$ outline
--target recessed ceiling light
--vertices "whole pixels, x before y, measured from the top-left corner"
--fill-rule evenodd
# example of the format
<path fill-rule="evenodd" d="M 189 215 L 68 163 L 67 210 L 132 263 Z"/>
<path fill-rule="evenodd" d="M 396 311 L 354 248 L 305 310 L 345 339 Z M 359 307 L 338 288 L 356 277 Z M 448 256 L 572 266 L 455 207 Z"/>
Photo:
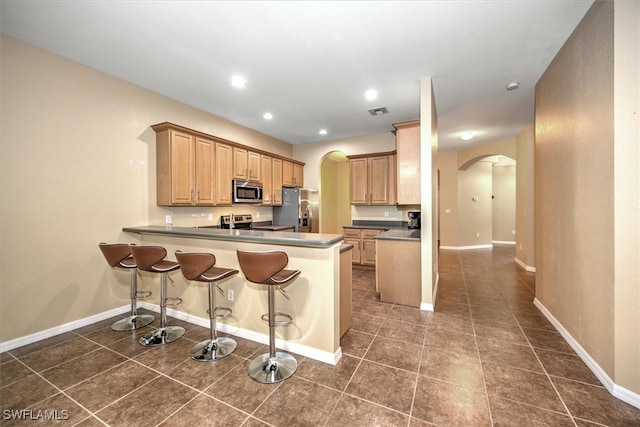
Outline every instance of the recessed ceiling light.
<path fill-rule="evenodd" d="M 515 90 L 519 88 L 519 82 L 512 82 L 507 85 L 506 88 L 507 91 L 511 91 Z"/>
<path fill-rule="evenodd" d="M 271 120 L 273 117 L 274 116 L 270 113 L 268 112 L 264 114 L 263 117 L 266 120 Z"/>
<path fill-rule="evenodd" d="M 365 99 L 368 100 L 373 100 L 377 99 L 378 95 L 377 91 L 373 89 L 372 89 L 365 91 Z"/>
<path fill-rule="evenodd" d="M 327 133 L 328 133 L 326 129 L 321 129 L 319 132 L 320 135 L 327 135 Z"/>
<path fill-rule="evenodd" d="M 475 135 L 474 132 L 467 132 L 460 134 L 460 138 L 465 141 L 471 140 L 474 136 Z"/>
<path fill-rule="evenodd" d="M 247 83 L 245 78 L 241 76 L 234 76 L 231 81 L 231 85 L 236 88 L 243 88 L 245 87 Z"/>

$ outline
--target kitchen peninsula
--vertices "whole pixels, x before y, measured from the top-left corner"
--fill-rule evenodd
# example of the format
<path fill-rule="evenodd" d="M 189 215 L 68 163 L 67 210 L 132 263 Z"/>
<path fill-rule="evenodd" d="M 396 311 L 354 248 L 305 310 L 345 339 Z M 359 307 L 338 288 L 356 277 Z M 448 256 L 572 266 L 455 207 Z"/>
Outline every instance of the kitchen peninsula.
<path fill-rule="evenodd" d="M 168 259 L 175 259 L 173 254 L 177 250 L 185 252 L 211 252 L 217 257 L 216 266 L 240 269 L 235 250 L 259 251 L 278 250 L 286 252 L 289 257 L 288 269 L 301 270 L 300 276 L 284 288 L 290 299 L 276 292 L 276 308 L 293 316 L 293 325 L 276 328 L 277 347 L 327 363 L 336 364 L 341 357 L 340 340 L 341 304 L 340 291 L 341 267 L 351 269 L 351 264 L 341 265 L 341 250 L 345 251 L 343 235 L 250 230 L 231 230 L 167 226 L 123 227 L 123 231 L 140 236 L 138 244 L 163 246 L 167 249 Z M 259 317 L 267 311 L 267 292 L 266 287 L 249 283 L 240 273 L 224 282 L 225 297 L 218 300 L 219 304 L 233 309 L 233 315 L 218 324 L 220 330 L 242 338 L 268 344 L 268 325 Z M 183 302 L 175 316 L 197 324 L 208 325 L 208 300 L 206 287 L 193 282 L 187 282 L 181 274 L 172 274 L 175 285 L 168 288 L 169 296 L 182 298 Z M 145 276 L 143 271 L 144 280 L 139 285 L 140 289 L 151 290 L 156 296 L 158 284 L 152 276 Z"/>

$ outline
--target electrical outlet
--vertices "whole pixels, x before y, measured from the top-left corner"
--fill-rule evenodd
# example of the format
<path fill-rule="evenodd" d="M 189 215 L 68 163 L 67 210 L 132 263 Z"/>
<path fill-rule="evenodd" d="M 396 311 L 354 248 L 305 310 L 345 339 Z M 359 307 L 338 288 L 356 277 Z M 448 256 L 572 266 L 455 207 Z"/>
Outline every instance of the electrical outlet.
<path fill-rule="evenodd" d="M 165 223 L 168 224 L 172 224 L 172 216 L 170 215 L 166 215 L 165 218 Z"/>
<path fill-rule="evenodd" d="M 476 233 L 476 237 L 480 238 L 478 237 L 480 237 L 480 233 L 478 233 L 480 232 Z"/>
<path fill-rule="evenodd" d="M 515 235 L 516 233 L 516 231 L 514 230 L 512 230 L 512 235 Z"/>
<path fill-rule="evenodd" d="M 213 221 L 213 214 L 209 213 L 211 214 L 208 214 L 208 221 Z"/>
<path fill-rule="evenodd" d="M 384 211 L 384 216 L 387 217 L 389 216 L 389 212 L 388 211 Z"/>
<path fill-rule="evenodd" d="M 228 300 L 229 302 L 233 302 L 234 300 L 234 290 L 232 289 L 228 289 L 227 292 Z"/>

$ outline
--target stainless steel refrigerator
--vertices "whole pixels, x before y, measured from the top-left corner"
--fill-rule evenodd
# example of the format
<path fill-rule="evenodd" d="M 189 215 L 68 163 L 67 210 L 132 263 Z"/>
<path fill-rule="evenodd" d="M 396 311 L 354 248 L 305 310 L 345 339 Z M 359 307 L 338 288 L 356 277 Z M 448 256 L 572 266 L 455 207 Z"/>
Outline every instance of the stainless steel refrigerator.
<path fill-rule="evenodd" d="M 318 191 L 316 190 L 294 188 L 284 187 L 282 191 L 282 206 L 273 207 L 273 225 L 285 225 L 294 227 L 294 231 L 299 232 L 319 232 L 318 216 L 319 204 Z"/>

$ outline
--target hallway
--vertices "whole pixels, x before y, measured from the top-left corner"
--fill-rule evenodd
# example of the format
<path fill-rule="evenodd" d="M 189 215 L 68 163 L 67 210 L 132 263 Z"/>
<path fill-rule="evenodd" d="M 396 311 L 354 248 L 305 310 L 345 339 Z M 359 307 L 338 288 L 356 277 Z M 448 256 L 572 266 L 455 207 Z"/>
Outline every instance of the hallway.
<path fill-rule="evenodd" d="M 171 318 L 169 323 L 186 327 L 186 336 L 168 346 L 149 348 L 136 343 L 143 330 L 135 333 L 112 332 L 111 319 L 0 354 L 0 403 L 3 425 L 31 424 L 33 420 L 10 420 L 11 410 L 31 418 L 46 411 L 58 417 L 60 425 L 105 426 L 194 426 L 397 426 L 640 426 L 640 411 L 612 397 L 532 303 L 535 285 L 534 276 L 515 266 L 513 246 L 497 246 L 492 250 L 440 251 L 440 282 L 435 314 L 377 301 L 373 270 L 354 269 L 354 314 L 352 328 L 342 339 L 343 356 L 336 367 L 298 356 L 299 368 L 291 379 L 274 385 L 258 384 L 245 374 L 249 361 L 268 347 L 236 337 L 239 346 L 233 354 L 215 363 L 194 362 L 188 357 L 190 347 L 208 336 L 208 329 Z"/>

